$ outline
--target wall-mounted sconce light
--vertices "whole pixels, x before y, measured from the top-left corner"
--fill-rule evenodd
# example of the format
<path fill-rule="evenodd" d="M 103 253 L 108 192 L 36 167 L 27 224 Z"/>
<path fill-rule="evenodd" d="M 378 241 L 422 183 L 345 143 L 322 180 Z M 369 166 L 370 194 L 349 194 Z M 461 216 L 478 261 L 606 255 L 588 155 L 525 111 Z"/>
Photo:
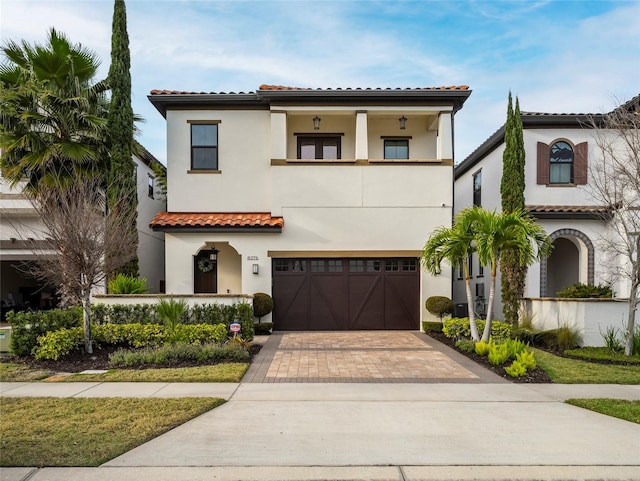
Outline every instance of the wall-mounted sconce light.
<path fill-rule="evenodd" d="M 316 115 L 312 120 L 313 120 L 314 130 L 319 130 L 320 126 L 321 117 L 320 119 L 320 117 Z"/>
<path fill-rule="evenodd" d="M 404 115 L 398 119 L 399 121 L 399 125 L 401 130 L 405 130 L 406 128 L 406 123 L 407 119 Z"/>
<path fill-rule="evenodd" d="M 212 247 L 211 252 L 209 256 L 210 260 L 215 261 L 217 260 L 217 256 L 219 251 L 215 248 L 215 245 L 212 245 Z"/>
<path fill-rule="evenodd" d="M 252 267 L 252 271 L 255 275 L 259 274 L 259 265 L 257 264 L 253 264 Z"/>

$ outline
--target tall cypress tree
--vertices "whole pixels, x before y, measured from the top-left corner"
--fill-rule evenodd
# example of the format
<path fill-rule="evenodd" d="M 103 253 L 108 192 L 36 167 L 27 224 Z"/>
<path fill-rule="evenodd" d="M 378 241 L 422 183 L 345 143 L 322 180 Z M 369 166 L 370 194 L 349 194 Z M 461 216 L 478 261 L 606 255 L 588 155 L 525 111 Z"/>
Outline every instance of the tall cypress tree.
<path fill-rule="evenodd" d="M 525 156 L 522 121 L 518 98 L 516 97 L 515 112 L 512 106 L 512 97 L 509 91 L 507 117 L 505 125 L 505 149 L 503 155 L 503 169 L 500 192 L 501 192 L 502 212 L 507 213 L 525 209 L 524 193 L 525 185 Z M 504 320 L 510 322 L 517 322 L 520 303 L 524 290 L 527 267 L 520 266 L 516 253 L 508 250 L 503 255 L 501 266 L 501 288 Z"/>
<path fill-rule="evenodd" d="M 127 31 L 126 8 L 124 0 L 115 0 L 112 24 L 112 39 L 111 62 L 108 79 L 112 94 L 109 110 L 108 122 L 111 144 L 110 170 L 108 181 L 108 202 L 110 211 L 137 209 L 136 171 L 134 162 L 132 158 L 134 123 L 134 119 L 131 103 L 131 85 L 129 40 Z M 138 276 L 138 256 L 123 268 L 122 272 L 134 276 Z M 137 232 L 136 217 L 131 215 L 132 221 L 131 229 Z"/>

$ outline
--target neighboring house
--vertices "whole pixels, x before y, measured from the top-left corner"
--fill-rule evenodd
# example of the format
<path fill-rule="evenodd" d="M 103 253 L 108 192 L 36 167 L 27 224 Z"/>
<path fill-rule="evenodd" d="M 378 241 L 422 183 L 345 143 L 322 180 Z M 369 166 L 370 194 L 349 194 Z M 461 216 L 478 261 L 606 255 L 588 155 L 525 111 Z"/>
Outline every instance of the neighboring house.
<path fill-rule="evenodd" d="M 525 159 L 525 202 L 527 210 L 534 216 L 553 241 L 554 249 L 546 261 L 533 264 L 528 270 L 524 297 L 555 297 L 557 292 L 578 282 L 588 284 L 612 283 L 614 292 L 628 292 L 623 280 L 612 278 L 611 267 L 620 264 L 621 260 L 611 256 L 601 248 L 600 242 L 608 233 L 609 206 L 595 204 L 589 189 L 589 161 L 599 154 L 590 120 L 601 121 L 603 114 L 565 114 L 522 112 Z M 480 205 L 488 209 L 501 210 L 500 186 L 502 174 L 505 130 L 504 125 L 455 168 L 455 213 L 471 205 Z M 475 311 L 484 316 L 485 298 L 489 293 L 490 272 L 487 267 L 480 266 L 475 256 L 469 261 L 472 280 L 472 292 L 475 297 Z M 466 316 L 466 294 L 461 272 L 454 272 L 453 300 L 457 307 L 456 314 Z M 500 279 L 498 274 L 494 315 L 502 319 L 502 305 L 500 291 Z M 620 107 L 626 109 L 637 98 Z"/>
<path fill-rule="evenodd" d="M 20 186 L 12 189 L 6 180 L 0 177 L 0 298 L 3 303 L 3 311 L 10 306 L 38 308 L 49 308 L 55 304 L 55 292 L 22 272 L 20 266 L 23 262 L 35 259 L 34 250 L 46 252 L 47 244 L 44 228 L 30 202 L 22 192 Z M 138 221 L 139 245 L 138 249 L 140 276 L 147 278 L 147 286 L 150 293 L 162 291 L 164 281 L 164 237 L 162 233 L 153 231 L 148 225 L 156 213 L 166 208 L 166 201 L 158 192 L 154 171 L 151 166 L 155 163 L 161 165 L 158 160 L 140 145 L 140 157 L 134 156 L 136 165 L 138 200 Z"/>
<path fill-rule="evenodd" d="M 471 93 L 467 86 L 406 89 L 306 89 L 264 85 L 255 93 L 202 93 L 153 90 L 148 99 L 167 120 L 168 212 L 158 214 L 151 224 L 155 231 L 165 232 L 167 292 L 179 294 L 206 293 L 231 294 L 264 292 L 274 296 L 274 328 L 282 330 L 419 329 L 422 316 L 429 317 L 423 305 L 429 295 L 451 295 L 451 280 L 448 274 L 432 277 L 421 270 L 418 257 L 433 228 L 451 224 L 453 173 L 453 117 Z"/>

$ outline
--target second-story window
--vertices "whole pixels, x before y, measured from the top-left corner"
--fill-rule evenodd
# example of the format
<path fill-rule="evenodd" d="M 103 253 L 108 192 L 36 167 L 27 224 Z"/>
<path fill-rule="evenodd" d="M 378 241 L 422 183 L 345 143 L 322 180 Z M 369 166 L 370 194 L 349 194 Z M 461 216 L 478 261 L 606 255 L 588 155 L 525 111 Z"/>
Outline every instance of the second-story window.
<path fill-rule="evenodd" d="M 477 171 L 473 176 L 473 206 L 481 206 L 482 179 L 482 171 Z"/>
<path fill-rule="evenodd" d="M 298 136 L 297 141 L 297 159 L 304 159 L 312 160 L 316 159 L 341 159 L 341 138 L 338 136 Z"/>
<path fill-rule="evenodd" d="M 212 123 L 210 124 L 191 124 L 191 170 L 218 170 L 218 123 Z"/>
<path fill-rule="evenodd" d="M 155 179 L 153 176 L 149 175 L 148 176 L 148 196 L 153 199 L 154 197 L 154 187 Z"/>
<path fill-rule="evenodd" d="M 409 159 L 409 139 L 384 139 L 384 159 Z"/>
<path fill-rule="evenodd" d="M 573 174 L 574 152 L 571 146 L 566 142 L 560 141 L 552 144 L 550 151 L 550 184 L 573 184 Z"/>

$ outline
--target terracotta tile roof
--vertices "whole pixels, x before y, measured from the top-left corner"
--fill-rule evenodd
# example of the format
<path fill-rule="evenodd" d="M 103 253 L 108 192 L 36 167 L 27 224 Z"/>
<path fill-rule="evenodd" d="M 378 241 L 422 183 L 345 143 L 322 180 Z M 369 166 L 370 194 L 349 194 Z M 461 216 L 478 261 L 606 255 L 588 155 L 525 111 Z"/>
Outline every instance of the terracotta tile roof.
<path fill-rule="evenodd" d="M 465 91 L 469 90 L 469 86 L 465 85 L 455 86 L 426 87 L 412 88 L 337 88 L 317 89 L 264 84 L 259 86 L 259 91 L 292 91 L 343 92 L 354 92 L 359 91 L 380 92 L 403 91 Z M 239 95 L 253 94 L 255 92 L 202 92 L 169 90 L 155 89 L 150 91 L 150 95 Z"/>
<path fill-rule="evenodd" d="M 262 91 L 267 90 L 289 90 L 293 91 L 302 90 L 335 91 L 381 91 L 404 90 L 468 90 L 469 86 L 464 85 L 458 86 L 449 86 L 417 88 L 365 88 L 355 88 L 317 89 L 293 87 L 277 85 L 262 84 L 258 89 Z"/>
<path fill-rule="evenodd" d="M 610 208 L 603 206 L 574 205 L 572 206 L 562 205 L 529 205 L 525 208 L 530 212 L 562 213 L 603 213 L 608 212 Z"/>
<path fill-rule="evenodd" d="M 172 212 L 161 212 L 156 215 L 149 225 L 156 230 L 163 230 L 163 228 L 282 228 L 284 224 L 284 217 L 274 217 L 267 213 L 194 213 Z"/>

